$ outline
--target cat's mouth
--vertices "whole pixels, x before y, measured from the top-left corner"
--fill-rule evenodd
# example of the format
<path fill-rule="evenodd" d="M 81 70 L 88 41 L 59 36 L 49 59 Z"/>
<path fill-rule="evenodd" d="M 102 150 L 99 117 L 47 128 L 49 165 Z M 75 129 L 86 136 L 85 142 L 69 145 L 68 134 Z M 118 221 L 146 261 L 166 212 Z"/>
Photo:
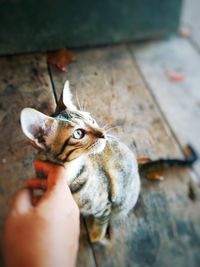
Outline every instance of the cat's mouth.
<path fill-rule="evenodd" d="M 106 143 L 106 139 L 98 139 L 98 140 L 87 148 L 87 149 L 89 153 L 89 154 L 93 154 L 100 153 L 104 150 Z"/>

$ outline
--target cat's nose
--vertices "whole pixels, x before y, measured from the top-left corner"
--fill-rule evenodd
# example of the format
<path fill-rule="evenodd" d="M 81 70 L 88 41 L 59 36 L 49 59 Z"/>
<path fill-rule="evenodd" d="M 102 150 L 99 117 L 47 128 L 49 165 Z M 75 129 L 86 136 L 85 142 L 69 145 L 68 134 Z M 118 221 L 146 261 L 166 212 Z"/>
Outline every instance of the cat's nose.
<path fill-rule="evenodd" d="M 97 138 L 100 138 L 105 139 L 106 138 L 106 134 L 104 132 L 98 131 L 96 134 Z"/>

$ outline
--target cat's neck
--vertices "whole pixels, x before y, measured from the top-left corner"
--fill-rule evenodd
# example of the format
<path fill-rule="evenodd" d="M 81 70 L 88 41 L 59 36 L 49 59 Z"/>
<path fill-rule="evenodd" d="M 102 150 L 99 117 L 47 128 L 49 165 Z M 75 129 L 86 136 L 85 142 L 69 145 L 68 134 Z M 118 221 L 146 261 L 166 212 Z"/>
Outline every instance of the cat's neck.
<path fill-rule="evenodd" d="M 85 164 L 86 160 L 86 156 L 81 156 L 76 159 L 72 160 L 73 161 L 67 162 L 65 163 L 64 166 L 66 170 L 67 182 L 69 186 L 73 180 L 77 177 L 80 172 L 80 171 Z"/>

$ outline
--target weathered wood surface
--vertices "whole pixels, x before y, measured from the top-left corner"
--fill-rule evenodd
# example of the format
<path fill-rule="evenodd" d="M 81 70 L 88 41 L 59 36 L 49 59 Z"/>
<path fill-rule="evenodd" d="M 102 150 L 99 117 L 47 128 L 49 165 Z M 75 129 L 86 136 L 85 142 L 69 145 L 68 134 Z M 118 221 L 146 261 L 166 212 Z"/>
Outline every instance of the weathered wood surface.
<path fill-rule="evenodd" d="M 146 155 L 153 158 L 169 156 L 181 156 L 181 153 L 168 127 L 165 123 L 152 97 L 140 75 L 129 51 L 123 46 L 116 46 L 111 48 L 93 49 L 76 53 L 76 61 L 70 65 L 68 73 L 61 73 L 52 67 L 51 71 L 56 92 L 59 96 L 65 80 L 69 78 L 74 95 L 78 97 L 80 102 L 86 100 L 88 109 L 101 124 L 119 125 L 119 129 L 115 130 L 115 134 L 129 146 L 138 155 Z M 189 186 L 191 182 L 191 175 L 196 176 L 187 169 L 182 170 L 170 171 L 163 182 L 155 183 L 144 180 L 140 199 L 137 206 L 122 223 L 115 224 L 112 229 L 112 237 L 109 245 L 105 247 L 98 244 L 93 246 L 97 266 L 107 267 L 116 266 L 182 266 L 200 266 L 199 248 L 200 244 L 200 204 L 198 199 L 189 199 Z M 90 267 L 90 262 L 86 266 Z"/>
<path fill-rule="evenodd" d="M 188 34 L 189 39 L 191 39 L 193 43 L 197 45 L 199 48 L 200 50 L 200 20 L 199 16 L 200 6 L 200 1 L 198 0 L 184 0 L 183 3 L 182 14 L 181 21 L 181 25 L 182 31 Z"/>
<path fill-rule="evenodd" d="M 34 149 L 30 146 L 28 144 L 21 130 L 19 119 L 21 109 L 27 106 L 37 108 L 42 110 L 45 112 L 51 112 L 55 104 L 53 99 L 50 81 L 47 70 L 46 61 L 46 57 L 43 55 L 31 55 L 27 56 L 5 57 L 0 59 L 0 64 L 1 68 L 0 75 L 0 142 L 1 146 L 0 153 L 0 223 L 0 239 L 2 236 L 3 226 L 5 218 L 9 208 L 9 204 L 13 194 L 15 192 L 21 187 L 26 185 L 26 179 L 29 178 L 34 177 L 34 173 L 32 165 L 35 153 Z"/>
<path fill-rule="evenodd" d="M 174 37 L 167 40 L 159 41 L 137 46 L 130 46 L 139 66 L 140 69 L 158 103 L 158 104 L 168 121 L 179 142 L 183 146 L 188 143 L 192 144 L 195 149 L 200 153 L 200 104 L 200 55 L 192 46 L 188 40 L 182 38 Z M 177 72 L 183 74 L 186 78 L 182 81 L 171 81 L 165 72 L 168 71 Z M 194 166 L 200 177 L 200 160 Z"/>
<path fill-rule="evenodd" d="M 191 180 L 191 173 L 187 170 L 177 170 L 166 175 L 165 182 L 155 183 L 144 180 L 141 197 L 137 207 L 122 224 L 114 225 L 112 239 L 109 246 L 94 245 L 92 249 L 85 228 L 82 223 L 81 239 L 77 266 L 172 266 L 199 266 L 200 226 L 199 199 L 192 200 L 188 197 Z M 145 155 L 155 158 L 162 156 L 181 156 L 178 146 L 171 136 L 169 128 L 165 124 L 128 51 L 124 46 L 117 46 L 112 48 L 96 49 L 81 52 L 77 52 L 77 61 L 70 65 L 70 71 L 66 74 L 60 73 L 52 68 L 53 81 L 58 94 L 59 94 L 66 78 L 70 80 L 73 88 L 77 88 L 77 94 L 81 103 L 84 98 L 87 102 L 88 110 L 92 112 L 97 119 L 103 123 L 120 126 L 114 133 L 139 155 Z M 4 221 L 12 194 L 24 184 L 26 179 L 34 175 L 32 164 L 35 152 L 28 144 L 21 131 L 19 121 L 20 110 L 26 106 L 34 107 L 46 113 L 50 113 L 55 105 L 47 69 L 45 56 L 40 55 L 0 58 L 2 70 L 0 74 L 0 115 L 1 131 L 0 140 L 2 145 L 0 154 L 1 158 L 0 167 L 1 172 L 0 201 L 1 215 L 0 219 L 1 235 Z"/>
<path fill-rule="evenodd" d="M 55 103 L 54 96 L 47 67 L 45 55 L 31 55 L 29 56 L 24 56 L 6 57 L 0 59 L 1 72 L 0 75 L 0 127 L 1 131 L 0 138 L 1 147 L 0 154 L 0 208 L 1 212 L 0 217 L 0 238 L 1 238 L 6 215 L 9 208 L 9 203 L 12 198 L 13 193 L 26 184 L 26 179 L 29 178 L 34 177 L 34 172 L 32 164 L 36 155 L 36 151 L 30 146 L 21 130 L 19 119 L 20 117 L 20 111 L 25 107 L 33 107 L 47 114 L 51 114 L 55 109 Z M 89 245 L 86 232 L 82 222 L 81 227 L 82 231 L 81 232 L 80 251 L 78 259 L 81 262 L 82 266 L 87 266 L 86 262 L 90 262 L 90 266 L 95 266 L 92 251 Z"/>
<path fill-rule="evenodd" d="M 80 267 L 87 267 L 85 266 L 92 267 L 96 267 L 96 264 L 95 259 L 93 254 L 93 250 L 89 239 L 87 229 L 85 223 L 85 222 L 82 217 L 81 220 L 80 237 L 78 256 L 77 259 L 77 266 Z"/>

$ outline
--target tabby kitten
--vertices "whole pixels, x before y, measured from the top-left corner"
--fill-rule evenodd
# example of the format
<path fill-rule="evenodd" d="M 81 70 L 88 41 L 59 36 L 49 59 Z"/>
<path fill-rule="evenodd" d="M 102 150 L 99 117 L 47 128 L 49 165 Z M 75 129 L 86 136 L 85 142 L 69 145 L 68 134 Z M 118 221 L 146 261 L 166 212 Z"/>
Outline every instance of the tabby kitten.
<path fill-rule="evenodd" d="M 67 182 L 83 216 L 93 215 L 93 224 L 90 230 L 90 238 L 92 242 L 101 241 L 104 237 L 109 223 L 112 218 L 126 215 L 135 205 L 139 196 L 140 186 L 140 182 L 136 158 L 126 145 L 107 135 L 104 129 L 100 128 L 96 122 L 88 112 L 78 110 L 72 102 L 72 98 L 69 87 L 69 82 L 67 81 L 64 86 L 62 95 L 55 113 L 50 116 L 47 116 L 40 112 L 31 108 L 26 108 L 21 111 L 21 124 L 23 132 L 40 151 L 43 155 L 43 159 L 63 165 L 66 169 Z"/>

